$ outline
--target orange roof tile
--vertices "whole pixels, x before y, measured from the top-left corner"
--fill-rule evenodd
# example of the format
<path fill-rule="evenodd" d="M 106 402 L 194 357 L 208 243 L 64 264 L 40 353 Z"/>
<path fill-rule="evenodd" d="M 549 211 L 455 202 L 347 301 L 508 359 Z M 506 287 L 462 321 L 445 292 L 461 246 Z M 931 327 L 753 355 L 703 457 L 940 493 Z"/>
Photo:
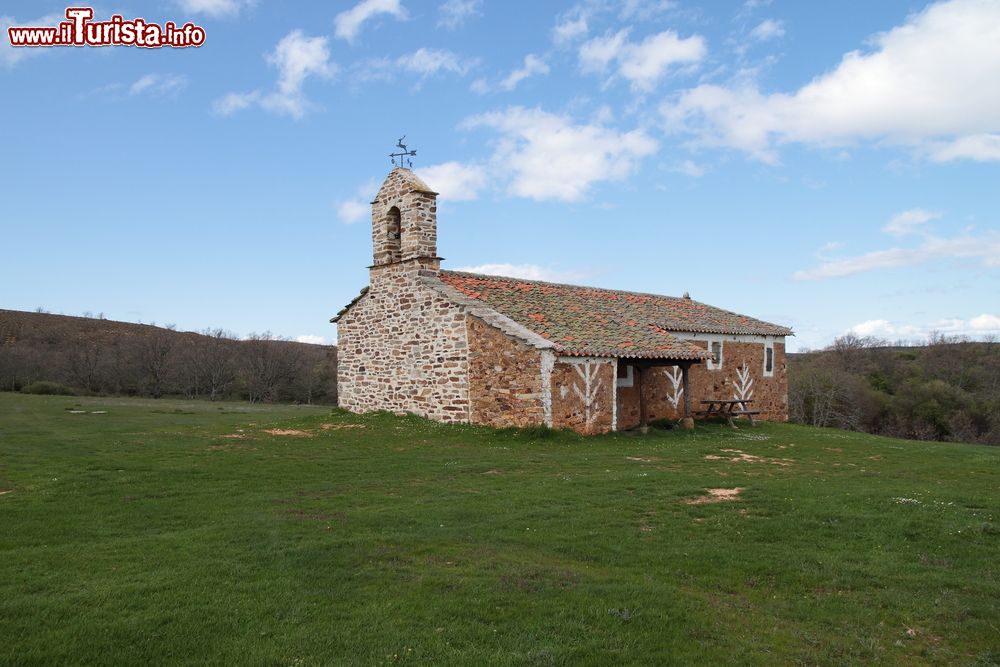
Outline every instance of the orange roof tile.
<path fill-rule="evenodd" d="M 438 278 L 445 284 L 499 312 L 544 338 L 554 341 L 556 350 L 562 354 L 582 356 L 609 356 L 639 358 L 704 359 L 711 355 L 704 348 L 673 336 L 672 332 L 766 335 L 784 336 L 793 334 L 790 329 L 683 298 L 654 295 L 451 271 L 441 271 Z"/>

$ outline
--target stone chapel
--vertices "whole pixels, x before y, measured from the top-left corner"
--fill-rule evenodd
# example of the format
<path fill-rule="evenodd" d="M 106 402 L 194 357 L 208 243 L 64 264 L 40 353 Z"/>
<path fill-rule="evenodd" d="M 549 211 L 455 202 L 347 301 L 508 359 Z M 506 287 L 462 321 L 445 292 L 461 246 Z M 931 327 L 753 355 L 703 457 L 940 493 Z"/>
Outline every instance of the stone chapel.
<path fill-rule="evenodd" d="M 409 169 L 393 168 L 372 201 L 373 260 L 369 285 L 331 320 L 337 324 L 339 405 L 353 412 L 386 411 L 414 414 L 443 422 L 480 424 L 500 427 L 543 425 L 591 434 L 644 426 L 652 419 L 690 419 L 704 400 L 748 400 L 764 420 L 785 421 L 788 415 L 785 340 L 791 329 L 683 298 L 442 270 L 437 250 L 436 194 Z"/>

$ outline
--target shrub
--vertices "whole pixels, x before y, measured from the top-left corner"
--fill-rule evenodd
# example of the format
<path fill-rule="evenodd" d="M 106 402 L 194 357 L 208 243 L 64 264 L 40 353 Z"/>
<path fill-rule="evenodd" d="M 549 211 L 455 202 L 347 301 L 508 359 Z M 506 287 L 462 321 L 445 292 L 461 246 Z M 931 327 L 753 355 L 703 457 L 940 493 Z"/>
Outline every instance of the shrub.
<path fill-rule="evenodd" d="M 24 393 L 46 395 L 75 395 L 76 393 L 73 389 L 57 382 L 47 381 L 35 381 L 20 390 Z"/>

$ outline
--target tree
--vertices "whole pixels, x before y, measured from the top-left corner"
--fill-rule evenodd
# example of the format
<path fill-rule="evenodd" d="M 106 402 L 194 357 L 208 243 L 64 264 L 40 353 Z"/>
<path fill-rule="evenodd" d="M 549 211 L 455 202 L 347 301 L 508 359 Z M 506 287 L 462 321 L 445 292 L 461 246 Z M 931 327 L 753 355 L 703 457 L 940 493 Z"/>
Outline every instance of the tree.
<path fill-rule="evenodd" d="M 73 338 L 66 348 L 64 357 L 66 370 L 69 382 L 73 386 L 91 392 L 97 392 L 101 390 L 102 380 L 101 373 L 103 357 L 103 350 L 101 344 L 94 340 L 89 340 L 79 336 Z"/>
<path fill-rule="evenodd" d="M 199 348 L 207 393 L 210 400 L 216 400 L 225 394 L 236 379 L 235 348 L 235 335 L 222 329 L 215 329 L 202 332 L 211 339 L 204 342 Z"/>
<path fill-rule="evenodd" d="M 241 373 L 247 397 L 250 402 L 271 401 L 277 400 L 283 387 L 292 381 L 295 375 L 295 368 L 298 362 L 298 356 L 293 347 L 288 346 L 285 340 L 277 338 L 268 332 L 264 334 L 251 334 L 248 340 L 242 343 L 241 358 Z"/>
<path fill-rule="evenodd" d="M 145 394 L 157 398 L 164 394 L 167 383 L 169 369 L 168 364 L 170 354 L 174 346 L 174 339 L 172 335 L 166 332 L 154 329 L 144 336 L 138 337 L 135 341 L 134 351 L 136 364 L 140 379 L 140 391 Z"/>

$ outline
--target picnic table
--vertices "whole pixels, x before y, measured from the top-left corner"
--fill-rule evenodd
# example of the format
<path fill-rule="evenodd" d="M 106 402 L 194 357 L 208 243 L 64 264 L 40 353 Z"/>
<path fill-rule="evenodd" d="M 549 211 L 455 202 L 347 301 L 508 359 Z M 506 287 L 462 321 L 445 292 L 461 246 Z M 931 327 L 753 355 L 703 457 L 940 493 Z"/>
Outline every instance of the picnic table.
<path fill-rule="evenodd" d="M 734 418 L 740 416 L 746 416 L 752 426 L 753 424 L 753 415 L 761 414 L 759 410 L 751 410 L 748 405 L 752 403 L 752 399 L 741 399 L 723 400 L 712 399 L 708 400 L 702 400 L 701 404 L 705 406 L 702 410 L 696 411 L 695 415 L 707 417 L 725 417 L 728 423 L 731 427 L 736 428 Z"/>

